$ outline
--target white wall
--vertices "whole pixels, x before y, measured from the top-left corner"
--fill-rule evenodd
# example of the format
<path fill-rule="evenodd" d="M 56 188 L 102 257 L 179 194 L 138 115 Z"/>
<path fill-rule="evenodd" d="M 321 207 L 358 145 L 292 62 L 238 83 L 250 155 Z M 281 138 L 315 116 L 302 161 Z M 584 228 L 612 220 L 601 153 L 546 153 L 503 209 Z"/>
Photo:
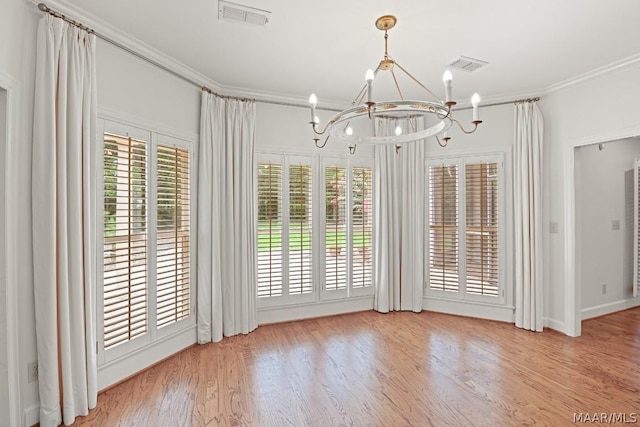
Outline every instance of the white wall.
<path fill-rule="evenodd" d="M 599 150 L 598 144 L 581 147 L 575 152 L 576 180 L 576 204 L 577 244 L 578 282 L 582 291 L 582 307 L 583 318 L 604 314 L 603 310 L 614 311 L 617 306 L 632 298 L 632 259 L 629 255 L 633 252 L 632 243 L 629 238 L 633 232 L 633 222 L 628 222 L 627 207 L 633 204 L 633 185 L 628 192 L 628 171 L 632 171 L 634 159 L 640 156 L 640 139 L 631 139 L 604 144 Z M 619 221 L 620 229 L 615 231 L 612 227 L 612 220 Z M 606 294 L 602 293 L 602 284 L 607 284 Z M 627 204 L 630 196 L 632 204 Z"/>
<path fill-rule="evenodd" d="M 114 112 L 142 121 L 148 125 L 182 134 L 195 135 L 199 134 L 200 110 L 200 92 L 199 88 L 108 43 L 98 39 L 96 51 L 99 114 Z"/>
<path fill-rule="evenodd" d="M 571 255 L 564 238 L 572 234 L 567 229 L 575 227 L 575 219 L 569 216 L 573 190 L 573 171 L 568 170 L 573 160 L 573 147 L 609 139 L 618 139 L 640 133 L 640 71 L 640 64 L 636 63 L 603 76 L 593 78 L 554 90 L 539 102 L 545 119 L 544 194 L 544 224 L 558 222 L 558 234 L 550 234 L 547 227 L 545 235 L 545 315 L 548 319 L 548 325 L 566 333 L 573 334 L 572 326 L 580 312 L 579 303 L 577 313 L 571 319 L 567 301 L 574 295 L 565 295 L 572 286 L 567 274 L 571 272 L 571 265 L 564 256 Z"/>
<path fill-rule="evenodd" d="M 11 116 L 12 140 L 8 141 L 9 145 L 7 164 L 8 180 L 6 190 L 7 204 L 12 207 L 7 213 L 7 271 L 9 282 L 7 286 L 17 293 L 17 303 L 16 307 L 18 331 L 18 357 L 17 376 L 19 383 L 21 406 L 26 406 L 37 402 L 37 383 L 27 383 L 27 364 L 36 360 L 35 329 L 32 279 L 31 268 L 31 205 L 30 201 L 31 181 L 31 127 L 33 112 L 33 91 L 35 52 L 35 35 L 38 16 L 37 7 L 23 0 L 3 0 L 0 12 L 0 72 L 15 82 Z"/>

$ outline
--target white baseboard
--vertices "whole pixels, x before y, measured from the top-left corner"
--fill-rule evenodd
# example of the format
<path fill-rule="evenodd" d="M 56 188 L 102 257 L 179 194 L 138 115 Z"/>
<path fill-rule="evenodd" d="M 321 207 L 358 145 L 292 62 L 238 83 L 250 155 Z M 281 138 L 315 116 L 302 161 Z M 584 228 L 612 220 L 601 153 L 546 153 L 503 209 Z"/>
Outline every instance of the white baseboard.
<path fill-rule="evenodd" d="M 585 320 L 609 314 L 620 311 L 639 306 L 640 304 L 640 298 L 630 298 L 614 302 L 587 308 L 583 308 L 581 311 L 582 316 L 582 320 Z"/>
<path fill-rule="evenodd" d="M 360 311 L 373 310 L 373 295 L 368 297 L 356 298 L 345 300 L 329 301 L 310 304 L 302 304 L 291 306 L 286 306 L 263 308 L 258 310 L 258 325 L 292 321 L 297 320 L 343 314 Z"/>
<path fill-rule="evenodd" d="M 28 406 L 24 411 L 24 415 L 23 426 L 26 427 L 30 427 L 34 425 L 39 423 L 39 415 L 40 407 L 39 403 Z"/>
<path fill-rule="evenodd" d="M 142 350 L 129 354 L 123 359 L 110 362 L 98 367 L 98 390 L 101 391 L 128 378 L 161 361 L 187 348 L 196 343 L 196 328 L 194 326 L 177 334 L 168 337 Z"/>
<path fill-rule="evenodd" d="M 543 320 L 543 324 L 545 328 L 553 329 L 553 330 L 566 334 L 565 328 L 565 324 L 564 322 L 549 318 L 544 318 Z"/>
<path fill-rule="evenodd" d="M 449 314 L 499 321 L 513 323 L 515 323 L 514 312 L 514 308 L 510 306 L 503 306 L 466 301 L 458 301 L 441 299 L 430 297 L 425 297 L 423 301 L 423 309 L 425 310 Z"/>

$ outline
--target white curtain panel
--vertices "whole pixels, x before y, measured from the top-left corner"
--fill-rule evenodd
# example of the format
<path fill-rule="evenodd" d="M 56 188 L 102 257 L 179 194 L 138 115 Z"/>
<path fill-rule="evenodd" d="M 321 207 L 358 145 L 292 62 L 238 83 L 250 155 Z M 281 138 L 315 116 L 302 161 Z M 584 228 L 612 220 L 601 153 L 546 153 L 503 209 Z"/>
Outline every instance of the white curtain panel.
<path fill-rule="evenodd" d="M 223 336 L 232 336 L 240 333 L 247 334 L 257 327 L 256 287 L 257 269 L 256 254 L 255 193 L 255 102 L 223 98 L 204 92 L 202 93 L 198 182 L 198 256 L 197 260 L 198 288 L 197 304 L 198 312 L 198 343 L 222 341 Z"/>
<path fill-rule="evenodd" d="M 376 192 L 374 212 L 376 227 L 374 250 L 374 282 L 375 286 L 374 309 L 381 312 L 404 310 L 418 312 L 422 310 L 424 279 L 424 204 L 425 200 L 424 141 L 418 141 L 414 143 L 403 144 L 399 151 L 392 145 L 375 147 L 374 186 Z M 378 119 L 376 123 L 376 135 L 392 135 L 397 125 L 401 125 L 407 132 L 409 126 L 423 128 L 423 123 Z"/>
<path fill-rule="evenodd" d="M 425 170 L 425 147 L 426 141 L 422 140 L 414 143 L 404 144 L 399 153 L 401 160 L 401 172 L 402 176 L 401 183 L 402 210 L 401 219 L 401 310 L 420 312 L 422 308 L 424 292 L 424 265 L 426 257 L 424 240 L 425 232 L 424 222 L 425 212 L 425 187 L 426 183 Z"/>
<path fill-rule="evenodd" d="M 515 104 L 515 144 L 514 177 L 515 235 L 515 256 L 516 302 L 515 316 L 517 327 L 534 331 L 543 331 L 543 294 L 542 283 L 543 277 L 542 264 L 543 260 L 542 245 L 542 211 L 541 207 L 542 183 L 543 118 L 536 102 L 523 102 Z"/>
<path fill-rule="evenodd" d="M 39 373 L 40 425 L 44 427 L 73 423 L 75 416 L 87 414 L 97 404 L 97 383 L 95 307 L 95 260 L 96 254 L 95 229 L 91 205 L 95 187 L 90 178 L 92 159 L 96 149 L 96 113 L 95 36 L 46 14 L 38 26 L 33 137 L 32 172 L 33 256 L 36 332 Z"/>
<path fill-rule="evenodd" d="M 374 285 L 375 289 L 374 300 L 374 310 L 384 313 L 400 310 L 400 196 L 397 170 L 399 161 L 393 146 L 376 146 L 374 150 L 374 212 L 375 229 L 374 238 Z"/>

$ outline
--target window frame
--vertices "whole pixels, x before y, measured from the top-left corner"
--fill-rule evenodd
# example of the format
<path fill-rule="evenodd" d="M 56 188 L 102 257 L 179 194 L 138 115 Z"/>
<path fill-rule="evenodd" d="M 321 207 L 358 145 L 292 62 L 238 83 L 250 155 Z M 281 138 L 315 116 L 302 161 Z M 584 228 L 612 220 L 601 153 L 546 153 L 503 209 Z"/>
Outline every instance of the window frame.
<path fill-rule="evenodd" d="M 282 164 L 283 231 L 282 240 L 285 241 L 285 229 L 288 234 L 288 229 L 285 225 L 284 217 L 288 217 L 289 212 L 284 210 L 284 205 L 289 203 L 288 188 L 285 194 L 285 187 L 289 185 L 288 179 L 289 165 L 302 164 L 293 160 L 300 159 L 308 159 L 312 168 L 312 248 L 312 262 L 313 288 L 311 293 L 300 295 L 283 295 L 272 297 L 257 298 L 257 309 L 270 309 L 276 307 L 290 307 L 298 305 L 310 305 L 324 303 L 335 303 L 356 298 L 366 298 L 374 296 L 374 288 L 373 279 L 375 271 L 372 248 L 372 281 L 371 286 L 360 288 L 353 288 L 352 279 L 352 269 L 348 262 L 347 280 L 348 288 L 335 291 L 328 291 L 324 289 L 325 273 L 325 216 L 325 167 L 330 166 L 346 167 L 350 186 L 352 181 L 352 168 L 357 167 L 363 167 L 370 168 L 372 172 L 371 182 L 372 200 L 372 246 L 375 239 L 375 214 L 373 210 L 375 194 L 374 163 L 373 157 L 344 158 L 333 155 L 304 154 L 292 152 L 278 152 L 257 150 L 255 164 L 256 171 L 259 164 L 268 162 Z M 352 215 L 349 215 L 348 226 L 349 230 L 349 242 L 352 242 Z M 348 190 L 349 203 L 347 211 L 351 205 L 352 189 Z M 258 205 L 258 195 L 256 190 L 255 199 L 256 210 Z M 258 188 L 258 179 L 256 174 L 255 188 Z M 351 260 L 353 251 L 347 251 Z M 255 225 L 257 235 L 257 213 Z"/>
<path fill-rule="evenodd" d="M 370 296 L 374 294 L 374 278 L 375 266 L 373 254 L 373 243 L 375 239 L 375 217 L 373 209 L 373 199 L 375 194 L 373 173 L 374 169 L 374 159 L 362 158 L 343 158 L 331 156 L 322 156 L 322 167 L 320 173 L 321 183 L 319 200 L 326 201 L 326 190 L 325 181 L 327 167 L 343 167 L 347 171 L 345 180 L 347 184 L 345 212 L 347 216 L 346 223 L 346 262 L 347 266 L 346 273 L 346 285 L 345 289 L 331 290 L 326 289 L 326 257 L 323 256 L 320 267 L 322 272 L 321 276 L 322 282 L 320 287 L 321 299 L 325 301 L 339 300 L 356 297 Z M 353 288 L 353 193 L 352 189 L 353 183 L 353 167 L 370 168 L 372 172 L 371 182 L 372 202 L 372 252 L 371 256 L 372 272 L 372 281 L 370 286 L 359 288 Z M 320 208 L 321 214 L 320 224 L 322 228 L 320 236 L 326 236 L 326 211 L 324 202 Z M 326 254 L 326 238 L 321 238 L 319 254 Z"/>
<path fill-rule="evenodd" d="M 196 179 L 197 175 L 196 148 L 194 141 L 154 130 L 108 118 L 99 117 L 97 129 L 97 143 L 100 148 L 96 150 L 95 168 L 96 208 L 96 239 L 98 248 L 104 248 L 104 182 L 103 153 L 105 132 L 147 141 L 147 194 L 146 198 L 147 212 L 147 320 L 147 332 L 129 341 L 121 343 L 109 349 L 104 349 L 104 257 L 103 250 L 96 251 L 96 292 L 95 297 L 97 332 L 96 337 L 98 368 L 122 360 L 126 360 L 129 355 L 143 351 L 156 343 L 191 329 L 196 326 L 196 263 L 197 253 L 196 236 L 197 190 Z M 190 209 L 190 258 L 189 262 L 190 274 L 190 312 L 187 317 L 158 329 L 156 323 L 156 255 L 157 165 L 157 149 L 159 144 L 168 147 L 175 147 L 189 151 Z"/>
<path fill-rule="evenodd" d="M 314 302 L 317 298 L 318 278 L 317 274 L 318 268 L 317 232 L 318 222 L 317 202 L 314 196 L 317 192 L 318 183 L 316 178 L 317 162 L 315 156 L 292 154 L 257 153 L 254 167 L 257 171 L 259 163 L 273 163 L 282 165 L 281 188 L 281 210 L 282 222 L 281 227 L 282 255 L 282 294 L 277 296 L 261 297 L 256 296 L 258 308 L 262 308 L 309 303 Z M 311 184 L 312 198 L 311 202 L 312 208 L 311 216 L 312 226 L 311 258 L 312 266 L 312 289 L 310 293 L 292 295 L 288 293 L 289 286 L 288 282 L 290 261 L 289 242 L 289 203 L 289 184 L 289 168 L 293 165 L 307 165 L 311 167 L 312 186 Z M 256 211 L 255 233 L 258 237 L 258 216 Z M 255 192 L 255 204 L 257 210 L 258 202 L 258 191 Z M 258 189 L 258 174 L 255 173 L 255 188 Z"/>
<path fill-rule="evenodd" d="M 426 183 L 425 188 L 425 240 L 424 259 L 425 277 L 424 288 L 425 296 L 448 300 L 462 301 L 492 305 L 505 305 L 507 300 L 506 278 L 507 250 L 507 235 L 508 220 L 506 216 L 507 208 L 507 186 L 505 170 L 505 151 L 486 153 L 463 153 L 429 157 L 426 159 L 425 166 Z M 466 164 L 497 163 L 498 183 L 498 259 L 498 296 L 467 294 L 466 276 L 467 272 L 467 229 L 466 212 L 467 208 L 466 197 Z M 430 217 L 430 176 L 429 171 L 430 167 L 444 164 L 456 165 L 458 173 L 457 185 L 458 234 L 458 292 L 454 292 L 435 289 L 430 288 L 430 241 L 429 237 Z"/>

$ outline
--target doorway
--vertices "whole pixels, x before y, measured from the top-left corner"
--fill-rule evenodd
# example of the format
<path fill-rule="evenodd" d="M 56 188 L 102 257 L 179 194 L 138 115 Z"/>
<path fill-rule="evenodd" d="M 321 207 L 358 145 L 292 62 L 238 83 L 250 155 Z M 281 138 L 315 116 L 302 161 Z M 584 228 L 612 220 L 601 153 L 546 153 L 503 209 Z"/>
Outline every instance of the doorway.
<path fill-rule="evenodd" d="M 597 317 L 636 306 L 638 301 L 633 296 L 633 288 L 634 176 L 634 160 L 640 158 L 640 138 L 635 137 L 582 146 L 575 149 L 575 178 L 576 282 L 581 291 L 581 300 L 578 306 L 582 320 Z"/>
<path fill-rule="evenodd" d="M 564 237 L 564 245 L 565 279 L 564 288 L 565 292 L 564 309 L 565 313 L 564 326 L 564 331 L 567 335 L 576 337 L 581 335 L 582 312 L 582 288 L 579 275 L 581 267 L 581 259 L 578 251 L 581 243 L 578 239 L 578 223 L 579 219 L 576 214 L 577 201 L 576 197 L 577 189 L 576 152 L 581 147 L 598 144 L 606 144 L 614 141 L 640 137 L 640 125 L 634 127 L 617 130 L 598 135 L 588 136 L 571 142 L 565 146 L 564 159 L 564 218 L 566 226 L 566 231 Z"/>

